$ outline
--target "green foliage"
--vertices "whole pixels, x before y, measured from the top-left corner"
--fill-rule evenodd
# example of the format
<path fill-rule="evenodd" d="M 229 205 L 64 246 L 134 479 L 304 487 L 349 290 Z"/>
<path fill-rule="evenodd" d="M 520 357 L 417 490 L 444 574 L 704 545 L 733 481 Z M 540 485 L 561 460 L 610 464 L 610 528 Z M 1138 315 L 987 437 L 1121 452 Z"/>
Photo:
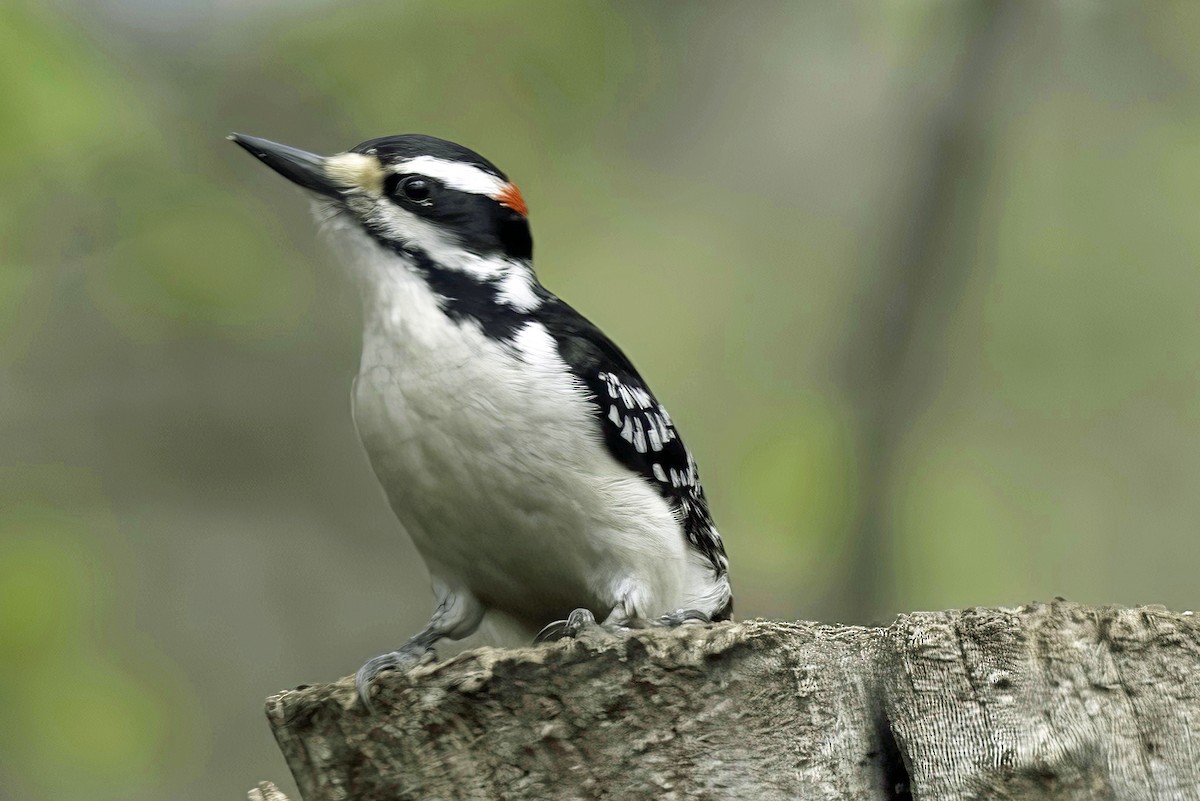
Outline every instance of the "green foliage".
<path fill-rule="evenodd" d="M 62 467 L 32 467 L 0 473 L 5 483 L 0 498 L 0 626 L 0 704 L 6 711 L 0 726 L 0 772 L 30 796 L 64 799 L 120 799 L 153 788 L 167 773 L 186 764 L 172 748 L 191 737 L 167 732 L 171 716 L 187 712 L 187 691 L 147 672 L 163 660 L 130 641 L 126 620 L 114 619 L 122 596 L 112 539 L 114 524 L 93 481 L 85 474 Z"/>

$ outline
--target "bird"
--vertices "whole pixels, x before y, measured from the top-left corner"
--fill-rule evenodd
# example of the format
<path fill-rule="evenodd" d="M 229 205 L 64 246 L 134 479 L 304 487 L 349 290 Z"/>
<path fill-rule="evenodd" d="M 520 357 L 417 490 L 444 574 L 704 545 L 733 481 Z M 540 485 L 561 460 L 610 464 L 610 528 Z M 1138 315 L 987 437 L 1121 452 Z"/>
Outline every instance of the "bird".
<path fill-rule="evenodd" d="M 373 683 L 384 670 L 405 670 L 427 658 L 439 642 L 469 637 L 489 615 L 544 639 L 574 636 L 593 626 L 613 631 L 646 626 L 729 620 L 733 610 L 728 558 L 699 478 L 697 465 L 673 420 L 622 350 L 593 323 L 543 286 L 535 275 L 528 207 L 516 185 L 491 162 L 465 146 L 424 134 L 403 134 L 370 140 L 327 157 L 237 132 L 227 137 L 309 194 L 330 247 L 359 286 L 364 308 L 361 360 L 351 393 L 354 426 L 389 504 L 428 568 L 435 602 L 427 625 L 399 647 L 366 662 L 355 675 L 358 694 L 369 709 Z"/>

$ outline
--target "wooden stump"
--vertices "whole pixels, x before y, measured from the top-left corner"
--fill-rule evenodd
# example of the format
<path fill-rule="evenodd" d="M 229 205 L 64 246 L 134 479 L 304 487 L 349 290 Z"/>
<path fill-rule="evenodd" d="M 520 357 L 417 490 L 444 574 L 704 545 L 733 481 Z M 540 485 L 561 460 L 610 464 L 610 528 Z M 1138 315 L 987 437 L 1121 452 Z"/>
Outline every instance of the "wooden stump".
<path fill-rule="evenodd" d="M 386 674 L 377 682 L 376 715 L 365 713 L 350 680 L 280 693 L 268 701 L 268 719 L 305 800 L 458 799 L 918 799 L 1200 799 L 1200 629 L 1192 615 L 1151 607 L 1128 609 L 1057 602 L 1020 607 L 909 614 L 882 628 L 759 621 L 603 636 L 515 650 L 483 648 L 401 674 Z M 266 783 L 252 792 L 269 801 L 284 797 Z"/>

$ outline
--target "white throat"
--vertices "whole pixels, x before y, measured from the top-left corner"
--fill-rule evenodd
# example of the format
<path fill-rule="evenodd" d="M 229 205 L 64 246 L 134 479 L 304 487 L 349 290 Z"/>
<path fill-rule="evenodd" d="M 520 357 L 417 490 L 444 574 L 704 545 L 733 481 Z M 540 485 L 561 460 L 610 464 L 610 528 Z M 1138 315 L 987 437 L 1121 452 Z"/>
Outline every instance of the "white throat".
<path fill-rule="evenodd" d="M 495 285 L 496 301 L 520 312 L 529 312 L 540 306 L 543 300 L 536 290 L 537 282 L 530 262 L 501 255 L 481 255 L 468 251 L 430 223 L 408 214 L 399 221 L 393 221 L 387 230 L 414 250 L 424 253 L 438 268 L 460 272 L 475 281 Z M 323 232 L 331 241 L 359 285 L 367 313 L 378 313 L 381 305 L 386 309 L 404 305 L 407 289 L 397 295 L 398 287 L 410 287 L 414 280 L 425 283 L 415 259 L 384 247 L 370 237 L 347 212 L 335 213 L 328 201 L 315 201 L 314 210 Z"/>

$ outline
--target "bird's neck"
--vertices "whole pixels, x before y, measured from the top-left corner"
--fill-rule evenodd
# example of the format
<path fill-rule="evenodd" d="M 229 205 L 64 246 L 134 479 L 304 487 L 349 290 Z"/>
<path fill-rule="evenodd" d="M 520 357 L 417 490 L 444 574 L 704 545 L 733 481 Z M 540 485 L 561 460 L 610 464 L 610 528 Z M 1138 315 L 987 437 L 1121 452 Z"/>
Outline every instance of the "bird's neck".
<path fill-rule="evenodd" d="M 475 324 L 489 337 L 502 340 L 511 338 L 531 317 L 550 295 L 539 284 L 528 260 L 511 259 L 502 255 L 483 256 L 463 250 L 443 249 L 433 254 L 419 247 L 378 241 L 359 228 L 347 226 L 333 232 L 339 253 L 344 253 L 361 292 L 366 326 L 393 331 L 396 336 L 417 336 L 441 315 L 461 324 Z"/>

